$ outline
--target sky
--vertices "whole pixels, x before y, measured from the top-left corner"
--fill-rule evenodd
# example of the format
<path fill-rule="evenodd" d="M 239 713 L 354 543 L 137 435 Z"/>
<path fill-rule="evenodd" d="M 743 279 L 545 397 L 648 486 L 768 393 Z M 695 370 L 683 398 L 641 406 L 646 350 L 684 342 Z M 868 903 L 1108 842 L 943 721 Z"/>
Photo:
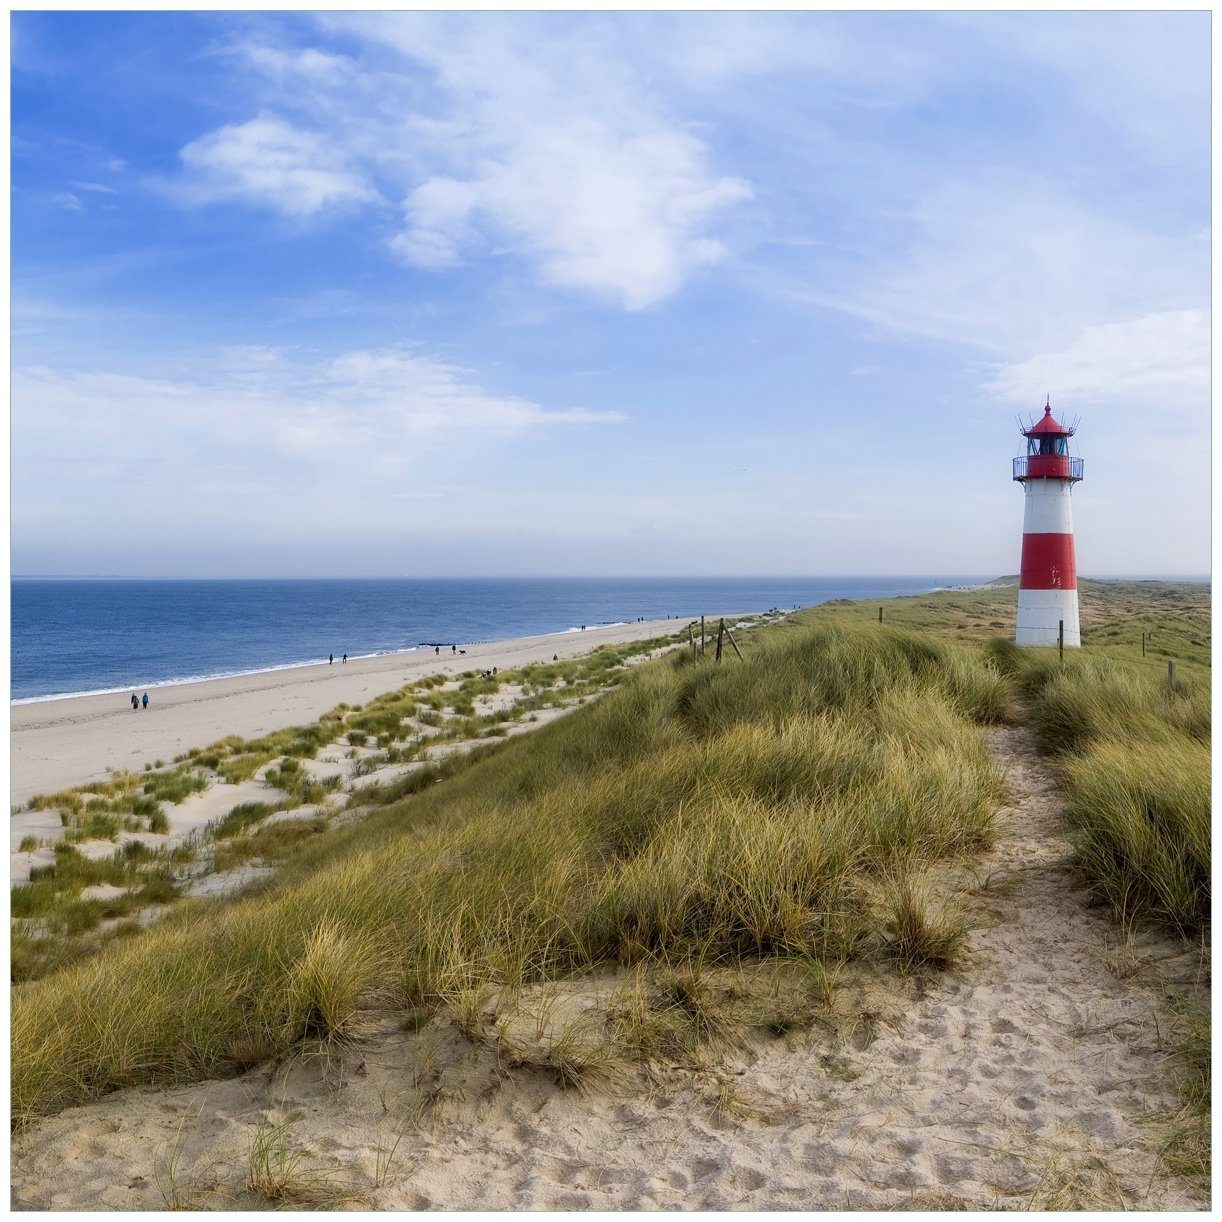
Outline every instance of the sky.
<path fill-rule="evenodd" d="M 1004 574 L 1018 571 L 1023 492 L 1009 477 L 1020 427 L 1050 400 L 1058 417 L 1077 420 L 1086 479 L 1073 492 L 1079 571 L 1086 576 L 1200 574 L 1209 571 L 1209 13 L 12 13 L 12 571 L 16 574 L 182 576 Z"/>

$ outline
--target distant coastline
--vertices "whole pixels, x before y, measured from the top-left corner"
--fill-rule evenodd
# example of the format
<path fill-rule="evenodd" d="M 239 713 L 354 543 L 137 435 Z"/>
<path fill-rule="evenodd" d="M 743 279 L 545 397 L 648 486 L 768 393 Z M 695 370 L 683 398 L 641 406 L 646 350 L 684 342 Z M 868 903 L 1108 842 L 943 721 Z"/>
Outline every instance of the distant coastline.
<path fill-rule="evenodd" d="M 383 579 L 14 579 L 12 583 L 12 702 L 27 702 L 173 685 L 308 666 L 346 653 L 352 658 L 410 654 L 424 642 L 470 643 L 516 639 L 646 619 L 693 616 L 732 606 L 747 612 L 812 605 L 838 598 L 865 599 L 914 594 L 988 579 L 964 574 L 933 574 L 923 577 L 817 578 Z"/>

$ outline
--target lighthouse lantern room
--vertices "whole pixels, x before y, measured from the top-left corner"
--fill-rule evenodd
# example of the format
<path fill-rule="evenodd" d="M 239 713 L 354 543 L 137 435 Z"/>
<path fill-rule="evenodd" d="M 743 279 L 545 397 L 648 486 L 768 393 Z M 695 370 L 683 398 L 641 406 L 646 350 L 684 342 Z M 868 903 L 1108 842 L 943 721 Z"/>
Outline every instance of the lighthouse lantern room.
<path fill-rule="evenodd" d="M 1025 491 L 1024 529 L 1019 587 L 1016 639 L 1017 645 L 1057 646 L 1063 624 L 1064 646 L 1080 646 L 1080 633 L 1073 531 L 1070 498 L 1073 485 L 1083 478 L 1083 459 L 1069 456 L 1069 440 L 1075 430 L 1056 421 L 1047 402 L 1042 420 L 1022 432 L 1027 440 L 1027 454 L 1013 460 L 1013 479 L 1023 484 Z"/>

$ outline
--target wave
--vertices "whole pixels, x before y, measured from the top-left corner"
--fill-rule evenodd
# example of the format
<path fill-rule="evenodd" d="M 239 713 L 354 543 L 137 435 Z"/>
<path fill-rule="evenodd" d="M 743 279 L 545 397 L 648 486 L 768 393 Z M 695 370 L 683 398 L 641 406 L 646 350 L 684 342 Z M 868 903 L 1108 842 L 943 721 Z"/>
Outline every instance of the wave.
<path fill-rule="evenodd" d="M 196 683 L 329 665 L 325 656 L 312 659 L 271 665 L 171 677 L 149 682 L 20 697 L 11 699 L 10 706 L 32 704 L 85 697 L 147 691 Z M 434 647 L 424 644 L 396 649 L 387 649 L 348 655 L 349 662 L 374 658 L 425 652 Z M 467 647 L 498 643 L 502 640 L 527 640 L 583 630 L 579 626 L 567 629 L 532 633 L 516 638 L 492 638 L 460 643 Z M 620 620 L 588 624 L 586 629 L 626 626 L 635 621 Z"/>
<path fill-rule="evenodd" d="M 328 665 L 327 657 L 239 670 L 230 670 L 175 677 L 144 683 L 14 698 L 10 701 L 10 705 L 22 705 L 136 691 L 144 691 L 223 679 L 270 673 Z M 414 646 L 393 650 L 382 650 L 361 654 L 350 654 L 347 659 L 351 661 L 418 652 L 421 647 Z"/>

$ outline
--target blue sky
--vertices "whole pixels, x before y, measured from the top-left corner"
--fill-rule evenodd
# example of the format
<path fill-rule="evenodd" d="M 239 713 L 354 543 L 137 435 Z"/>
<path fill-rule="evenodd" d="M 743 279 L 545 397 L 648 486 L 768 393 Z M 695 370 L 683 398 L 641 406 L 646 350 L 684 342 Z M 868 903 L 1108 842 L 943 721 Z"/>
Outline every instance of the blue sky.
<path fill-rule="evenodd" d="M 13 14 L 12 560 L 14 573 L 234 576 L 542 574 L 997 573 L 1017 571 L 1023 499 L 1008 467 L 1020 446 L 1014 418 L 1043 406 L 1080 420 L 1087 479 L 1074 493 L 1080 570 L 1087 574 L 1205 573 L 1209 562 L 1209 15 L 1196 13 L 960 14 Z"/>

